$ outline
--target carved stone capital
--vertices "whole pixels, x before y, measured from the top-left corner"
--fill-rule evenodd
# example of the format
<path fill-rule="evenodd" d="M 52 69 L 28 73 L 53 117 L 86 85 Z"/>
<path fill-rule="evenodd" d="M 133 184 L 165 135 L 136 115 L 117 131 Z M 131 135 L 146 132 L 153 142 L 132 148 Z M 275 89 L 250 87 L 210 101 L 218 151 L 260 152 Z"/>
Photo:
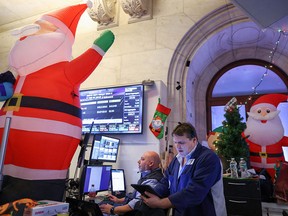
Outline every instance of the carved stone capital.
<path fill-rule="evenodd" d="M 121 6 L 123 10 L 126 14 L 129 14 L 131 18 L 130 18 L 129 22 L 136 22 L 148 19 L 152 19 L 152 0 L 121 0 Z"/>
<path fill-rule="evenodd" d="M 93 0 L 93 7 L 89 9 L 88 8 L 88 13 L 92 20 L 98 23 L 99 24 L 99 28 L 107 26 L 112 24 L 113 26 L 117 22 L 116 15 L 116 5 L 117 1 L 115 0 Z"/>

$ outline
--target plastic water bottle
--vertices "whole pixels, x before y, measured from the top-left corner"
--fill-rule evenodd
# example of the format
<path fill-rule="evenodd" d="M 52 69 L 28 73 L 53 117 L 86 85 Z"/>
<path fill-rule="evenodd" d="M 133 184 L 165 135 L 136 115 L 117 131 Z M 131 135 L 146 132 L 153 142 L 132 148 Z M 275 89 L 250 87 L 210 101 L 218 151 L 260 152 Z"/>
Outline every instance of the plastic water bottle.
<path fill-rule="evenodd" d="M 241 178 L 245 178 L 248 177 L 247 172 L 247 164 L 245 160 L 243 159 L 245 158 L 240 158 L 239 166 L 239 170 L 241 174 Z"/>
<path fill-rule="evenodd" d="M 238 178 L 238 174 L 237 163 L 235 159 L 236 158 L 231 158 L 230 164 L 231 178 Z"/>
<path fill-rule="evenodd" d="M 94 184 L 92 184 L 90 189 L 88 193 L 88 196 L 92 198 L 97 196 L 95 195 L 97 194 L 96 191 Z"/>

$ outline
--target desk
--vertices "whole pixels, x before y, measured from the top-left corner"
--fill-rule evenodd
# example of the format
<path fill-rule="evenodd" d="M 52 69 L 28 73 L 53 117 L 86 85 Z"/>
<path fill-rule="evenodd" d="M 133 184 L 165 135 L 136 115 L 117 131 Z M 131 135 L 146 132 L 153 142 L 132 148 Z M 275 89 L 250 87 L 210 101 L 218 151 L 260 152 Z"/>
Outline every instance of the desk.
<path fill-rule="evenodd" d="M 224 192 L 226 204 L 227 214 L 229 216 L 262 216 L 261 199 L 260 183 L 258 179 L 241 179 L 227 178 L 223 178 L 224 188 Z"/>
<path fill-rule="evenodd" d="M 288 204 L 284 204 L 270 203 L 262 202 L 262 216 L 283 216 L 283 213 L 282 215 L 283 210 L 287 212 L 288 214 Z"/>
<path fill-rule="evenodd" d="M 228 216 L 235 216 L 233 215 L 242 216 L 283 216 L 282 212 L 285 211 L 288 213 L 288 204 L 281 204 L 275 203 L 261 202 L 261 196 L 260 183 L 258 179 L 236 179 L 223 177 L 225 199 L 226 203 L 227 213 Z"/>

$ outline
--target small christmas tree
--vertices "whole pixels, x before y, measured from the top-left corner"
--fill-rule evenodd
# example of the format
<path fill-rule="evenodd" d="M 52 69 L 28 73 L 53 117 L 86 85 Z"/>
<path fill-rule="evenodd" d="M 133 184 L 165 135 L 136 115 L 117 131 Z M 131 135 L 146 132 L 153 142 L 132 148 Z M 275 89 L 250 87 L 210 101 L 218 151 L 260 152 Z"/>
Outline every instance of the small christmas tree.
<path fill-rule="evenodd" d="M 240 116 L 239 109 L 237 106 L 237 98 L 233 98 L 225 105 L 225 112 L 224 116 L 226 120 L 222 121 L 223 129 L 218 138 L 219 139 L 215 141 L 216 151 L 218 155 L 227 159 L 235 158 L 238 162 L 240 158 L 245 158 L 247 161 L 249 151 L 248 146 L 245 140 L 242 135 L 242 132 L 246 129 L 246 125 L 243 121 L 242 123 L 243 117 Z"/>

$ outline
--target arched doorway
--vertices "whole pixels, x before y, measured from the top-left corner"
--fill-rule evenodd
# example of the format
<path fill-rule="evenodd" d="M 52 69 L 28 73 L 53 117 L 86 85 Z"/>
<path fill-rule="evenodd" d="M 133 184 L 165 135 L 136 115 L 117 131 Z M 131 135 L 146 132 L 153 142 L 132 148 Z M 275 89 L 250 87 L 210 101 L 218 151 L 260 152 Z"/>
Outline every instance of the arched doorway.
<path fill-rule="evenodd" d="M 235 97 L 239 108 L 240 113 L 245 123 L 248 117 L 247 112 L 249 112 L 252 105 L 257 98 L 265 94 L 280 93 L 284 94 L 288 92 L 288 75 L 281 69 L 271 63 L 255 59 L 244 59 L 239 61 L 233 62 L 221 69 L 213 78 L 209 84 L 206 97 L 207 123 L 207 131 L 212 131 L 222 125 L 222 121 L 225 120 L 224 115 L 225 113 L 224 108 L 228 101 Z M 282 123 L 288 136 L 288 124 L 286 116 L 288 115 L 288 103 L 284 103 L 278 106 L 280 112 L 280 116 L 282 116 Z"/>
<path fill-rule="evenodd" d="M 220 69 L 229 64 L 236 61 L 246 59 L 256 59 L 270 62 L 269 57 L 272 49 L 275 47 L 275 42 L 281 38 L 280 42 L 274 56 L 276 60 L 274 64 L 278 67 L 284 70 L 287 64 L 287 52 L 285 48 L 288 39 L 285 37 L 279 38 L 279 32 L 272 29 L 263 30 L 250 20 L 237 8 L 231 4 L 227 4 L 209 14 L 197 23 L 187 32 L 178 45 L 173 55 L 168 73 L 168 103 L 172 109 L 180 111 L 178 112 L 172 112 L 167 121 L 168 128 L 173 129 L 177 122 L 188 121 L 195 125 L 198 132 L 199 140 L 205 140 L 207 131 L 206 117 L 206 98 L 207 88 L 212 78 Z"/>

